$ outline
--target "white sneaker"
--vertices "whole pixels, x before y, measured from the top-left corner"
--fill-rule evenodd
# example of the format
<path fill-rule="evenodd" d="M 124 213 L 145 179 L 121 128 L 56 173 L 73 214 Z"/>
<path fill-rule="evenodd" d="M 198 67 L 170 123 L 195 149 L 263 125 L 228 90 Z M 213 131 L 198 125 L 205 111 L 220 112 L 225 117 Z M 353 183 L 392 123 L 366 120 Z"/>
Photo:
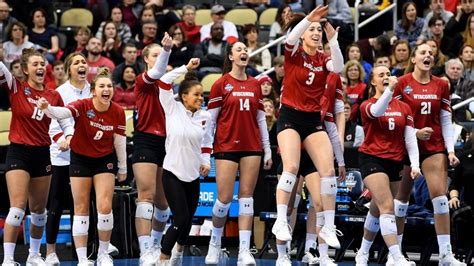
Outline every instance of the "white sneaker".
<path fill-rule="evenodd" d="M 277 219 L 274 224 L 272 228 L 272 232 L 276 237 L 278 240 L 285 241 L 291 241 L 292 239 L 291 228 L 287 221 L 285 220 L 279 220 Z"/>
<path fill-rule="evenodd" d="M 170 260 L 162 260 L 158 259 L 157 262 L 157 266 L 170 266 Z"/>
<path fill-rule="evenodd" d="M 140 256 L 139 263 L 140 266 L 154 266 L 156 263 L 156 258 L 153 253 L 153 250 L 148 250 Z"/>
<path fill-rule="evenodd" d="M 104 252 L 100 254 L 99 254 L 96 262 L 97 266 L 113 266 L 113 260 L 111 256 L 108 253 Z"/>
<path fill-rule="evenodd" d="M 9 258 L 4 259 L 3 264 L 2 262 L 2 266 L 20 266 L 21 264 L 17 262 L 15 262 L 13 257 Z"/>
<path fill-rule="evenodd" d="M 237 264 L 238 266 L 251 265 L 256 265 L 256 262 L 253 256 L 248 249 L 242 249 L 240 250 L 239 251 Z"/>
<path fill-rule="evenodd" d="M 327 255 L 325 256 L 321 256 L 320 259 L 320 266 L 327 266 L 325 265 L 332 266 L 337 266 L 336 262 L 335 264 L 334 261 Z"/>
<path fill-rule="evenodd" d="M 47 266 L 59 266 L 60 264 L 59 258 L 58 257 L 56 253 L 52 253 L 50 254 L 46 257 L 45 262 Z"/>
<path fill-rule="evenodd" d="M 395 266 L 395 261 L 393 257 L 390 252 L 389 252 L 387 256 L 387 259 L 386 266 Z"/>
<path fill-rule="evenodd" d="M 416 265 L 416 263 L 412 261 L 408 261 L 403 255 L 401 256 L 395 260 L 394 259 L 394 264 L 398 266 L 400 265 L 401 266 L 412 266 Z"/>
<path fill-rule="evenodd" d="M 26 262 L 26 266 L 46 266 L 46 264 L 43 258 L 42 258 L 40 253 L 39 253 L 35 255 L 29 255 Z"/>
<path fill-rule="evenodd" d="M 179 252 L 173 248 L 170 260 L 170 265 L 173 266 L 180 266 L 182 265 L 183 257 L 183 252 Z"/>
<path fill-rule="evenodd" d="M 363 252 L 360 250 L 358 250 L 358 251 L 355 258 L 356 266 L 366 266 L 368 265 L 369 257 L 369 253 Z"/>
<path fill-rule="evenodd" d="M 109 243 L 107 251 L 108 254 L 112 256 L 118 256 L 119 254 L 119 252 L 118 248 L 113 245 L 111 244 L 113 243 Z"/>
<path fill-rule="evenodd" d="M 307 251 L 303 257 L 302 259 L 302 263 L 308 264 L 310 265 L 314 265 L 319 263 L 319 259 L 315 254 L 314 256 L 311 252 Z"/>
<path fill-rule="evenodd" d="M 280 257 L 278 257 L 277 261 L 276 259 L 276 264 L 274 265 L 279 266 L 291 266 L 292 264 L 291 259 L 290 261 L 289 255 L 286 254 L 284 255 Z"/>
<path fill-rule="evenodd" d="M 208 264 L 215 265 L 219 263 L 219 260 L 221 251 L 221 247 L 212 243 L 211 244 L 210 242 L 207 256 L 205 258 L 205 264 Z"/>
<path fill-rule="evenodd" d="M 78 266 L 94 266 L 94 261 L 90 260 L 89 261 L 87 257 L 83 257 L 85 258 L 80 258 L 78 262 Z"/>
<path fill-rule="evenodd" d="M 439 264 L 439 266 L 466 266 L 466 263 L 462 262 L 461 262 L 455 258 L 452 252 L 451 246 L 452 245 L 448 244 L 447 251 L 445 254 L 440 255 Z"/>
<path fill-rule="evenodd" d="M 323 226 L 319 234 L 319 238 L 320 237 L 330 246 L 334 248 L 339 249 L 340 247 L 340 243 L 337 237 L 338 236 L 343 236 L 342 232 L 337 229 L 335 225 L 331 225 L 333 226 Z"/>
<path fill-rule="evenodd" d="M 157 265 L 160 259 L 161 253 L 161 246 L 155 246 L 155 244 L 152 248 L 152 253 L 154 260 L 155 258 L 155 262 Z"/>

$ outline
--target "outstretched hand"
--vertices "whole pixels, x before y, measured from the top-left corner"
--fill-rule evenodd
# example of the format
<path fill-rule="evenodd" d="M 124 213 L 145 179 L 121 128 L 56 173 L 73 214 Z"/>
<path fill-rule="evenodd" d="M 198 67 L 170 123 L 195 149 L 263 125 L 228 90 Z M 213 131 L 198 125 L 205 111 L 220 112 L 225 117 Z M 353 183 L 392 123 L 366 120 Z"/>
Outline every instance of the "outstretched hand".
<path fill-rule="evenodd" d="M 338 26 L 335 30 L 334 28 L 329 22 L 325 22 L 324 25 L 324 30 L 326 34 L 328 40 L 330 40 L 339 32 L 339 28 Z"/>
<path fill-rule="evenodd" d="M 307 15 L 307 19 L 312 22 L 319 22 L 321 19 L 322 18 L 326 16 L 328 12 L 328 7 L 327 5 L 325 6 L 318 5 L 316 8 Z"/>
<path fill-rule="evenodd" d="M 161 42 L 162 45 L 164 50 L 168 52 L 170 51 L 173 45 L 173 40 L 170 35 L 166 32 Z"/>
<path fill-rule="evenodd" d="M 199 67 L 200 61 L 200 59 L 198 58 L 194 58 L 190 59 L 190 60 L 186 66 L 186 67 L 188 70 L 189 71 L 193 70 Z"/>

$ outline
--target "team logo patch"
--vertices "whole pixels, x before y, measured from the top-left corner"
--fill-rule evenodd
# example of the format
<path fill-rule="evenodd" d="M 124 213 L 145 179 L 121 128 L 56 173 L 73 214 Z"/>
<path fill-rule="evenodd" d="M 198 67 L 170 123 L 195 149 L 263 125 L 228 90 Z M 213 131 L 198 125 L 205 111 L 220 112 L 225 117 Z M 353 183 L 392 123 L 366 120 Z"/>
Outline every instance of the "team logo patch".
<path fill-rule="evenodd" d="M 114 165 L 112 164 L 114 163 L 108 163 L 107 165 L 107 169 L 110 170 L 112 170 Z"/>
<path fill-rule="evenodd" d="M 229 91 L 233 90 L 234 86 L 233 88 L 233 85 L 230 84 L 226 84 L 224 88 L 226 91 Z"/>
<path fill-rule="evenodd" d="M 409 94 L 414 90 L 409 86 L 406 86 L 404 89 L 404 93 Z"/>
<path fill-rule="evenodd" d="M 31 94 L 31 89 L 27 87 L 25 87 L 24 92 L 24 93 L 26 96 L 30 96 Z"/>
<path fill-rule="evenodd" d="M 87 111 L 86 114 L 89 119 L 91 119 L 95 117 L 95 113 L 94 110 L 91 109 Z"/>
<path fill-rule="evenodd" d="M 49 172 L 47 173 L 51 172 L 51 165 L 47 165 L 46 168 L 46 172 Z"/>

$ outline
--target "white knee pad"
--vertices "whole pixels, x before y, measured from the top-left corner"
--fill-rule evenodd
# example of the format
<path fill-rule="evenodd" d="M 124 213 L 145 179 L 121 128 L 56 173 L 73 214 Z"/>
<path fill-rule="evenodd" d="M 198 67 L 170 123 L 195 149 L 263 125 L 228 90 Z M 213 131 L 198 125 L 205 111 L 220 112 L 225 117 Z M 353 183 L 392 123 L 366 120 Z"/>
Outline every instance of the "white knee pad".
<path fill-rule="evenodd" d="M 447 197 L 443 195 L 444 196 L 439 196 L 432 199 L 434 214 L 439 215 L 448 214 L 449 212 L 449 207 Z"/>
<path fill-rule="evenodd" d="M 98 218 L 97 229 L 101 231 L 110 231 L 113 229 L 114 221 L 113 213 L 111 212 L 108 214 L 104 214 L 98 213 Z"/>
<path fill-rule="evenodd" d="M 19 227 L 20 226 L 25 214 L 25 211 L 22 209 L 14 207 L 11 207 L 9 210 L 6 220 L 6 223 L 15 227 Z"/>
<path fill-rule="evenodd" d="M 135 217 L 147 220 L 151 220 L 153 216 L 153 204 L 148 202 L 137 202 Z"/>
<path fill-rule="evenodd" d="M 319 227 L 323 227 L 325 223 L 325 221 L 324 212 L 317 212 L 316 215 L 316 226 Z"/>
<path fill-rule="evenodd" d="M 298 194 L 298 192 L 295 196 L 294 205 L 292 206 L 296 209 L 298 208 L 301 198 L 301 194 Z"/>
<path fill-rule="evenodd" d="M 231 204 L 230 202 L 226 204 L 225 204 L 221 202 L 217 199 L 213 207 L 212 214 L 213 212 L 213 215 L 219 218 L 223 218 L 226 217 Z M 239 211 L 240 213 L 240 210 Z"/>
<path fill-rule="evenodd" d="M 335 196 L 337 193 L 337 182 L 336 177 L 322 177 L 321 180 L 321 194 L 324 195 L 331 195 Z"/>
<path fill-rule="evenodd" d="M 380 216 L 380 225 L 381 233 L 383 236 L 388 235 L 397 235 L 397 228 L 395 220 L 395 215 L 389 214 L 383 214 L 381 215 Z"/>
<path fill-rule="evenodd" d="M 405 217 L 407 213 L 407 210 L 409 205 L 408 203 L 404 203 L 396 199 L 394 199 L 394 212 L 396 217 Z"/>
<path fill-rule="evenodd" d="M 291 193 L 295 184 L 296 180 L 296 175 L 289 172 L 283 172 L 278 182 L 277 189 L 279 189 L 289 193 Z"/>
<path fill-rule="evenodd" d="M 371 212 L 369 212 L 366 217 L 365 224 L 364 222 L 364 227 L 369 231 L 376 233 L 379 231 L 380 227 L 380 221 L 378 217 L 374 217 L 374 216 L 369 213 Z"/>
<path fill-rule="evenodd" d="M 74 236 L 84 236 L 88 235 L 89 223 L 89 216 L 82 216 L 74 215 L 73 219 L 72 234 Z"/>
<path fill-rule="evenodd" d="M 31 223 L 36 226 L 39 227 L 44 227 L 47 221 L 47 211 L 45 210 L 44 212 L 40 214 L 31 212 Z"/>
<path fill-rule="evenodd" d="M 239 198 L 239 216 L 242 215 L 249 216 L 253 216 L 254 212 L 254 207 L 253 209 L 254 204 L 254 200 L 253 197 L 248 197 L 244 198 Z"/>
<path fill-rule="evenodd" d="M 154 217 L 157 221 L 162 222 L 167 222 L 169 218 L 170 209 L 168 207 L 166 210 L 162 210 L 155 207 L 154 210 Z"/>

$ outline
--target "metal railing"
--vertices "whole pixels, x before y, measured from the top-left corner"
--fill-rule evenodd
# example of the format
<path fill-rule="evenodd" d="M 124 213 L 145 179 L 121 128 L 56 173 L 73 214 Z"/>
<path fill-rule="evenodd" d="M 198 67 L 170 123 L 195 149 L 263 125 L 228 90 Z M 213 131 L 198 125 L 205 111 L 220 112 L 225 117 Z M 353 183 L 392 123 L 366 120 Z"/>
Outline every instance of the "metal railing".
<path fill-rule="evenodd" d="M 257 49 L 251 53 L 250 54 L 249 56 L 250 58 L 256 55 L 261 53 L 265 50 L 274 46 L 277 45 L 277 56 L 281 55 L 281 48 L 280 43 L 286 40 L 286 35 L 284 35 L 273 41 Z M 258 78 L 263 75 L 267 75 L 273 72 L 274 72 L 274 67 L 271 67 L 271 68 L 261 73 L 254 78 Z"/>
<path fill-rule="evenodd" d="M 465 100 L 457 104 L 456 104 L 453 106 L 452 107 L 453 110 L 456 110 L 462 107 L 471 103 L 472 102 L 474 102 L 474 97 L 472 97 L 470 98 Z"/>
<path fill-rule="evenodd" d="M 363 23 L 359 23 L 359 7 L 360 1 L 356 1 L 355 5 L 354 24 L 354 40 L 355 42 L 359 40 L 359 32 L 360 28 L 361 28 L 372 22 L 376 19 L 388 12 L 392 10 L 393 10 L 392 14 L 393 20 L 393 30 L 395 30 L 397 23 L 397 1 L 394 1 L 394 3 L 387 7 L 382 10 L 381 10 L 362 22 Z"/>

